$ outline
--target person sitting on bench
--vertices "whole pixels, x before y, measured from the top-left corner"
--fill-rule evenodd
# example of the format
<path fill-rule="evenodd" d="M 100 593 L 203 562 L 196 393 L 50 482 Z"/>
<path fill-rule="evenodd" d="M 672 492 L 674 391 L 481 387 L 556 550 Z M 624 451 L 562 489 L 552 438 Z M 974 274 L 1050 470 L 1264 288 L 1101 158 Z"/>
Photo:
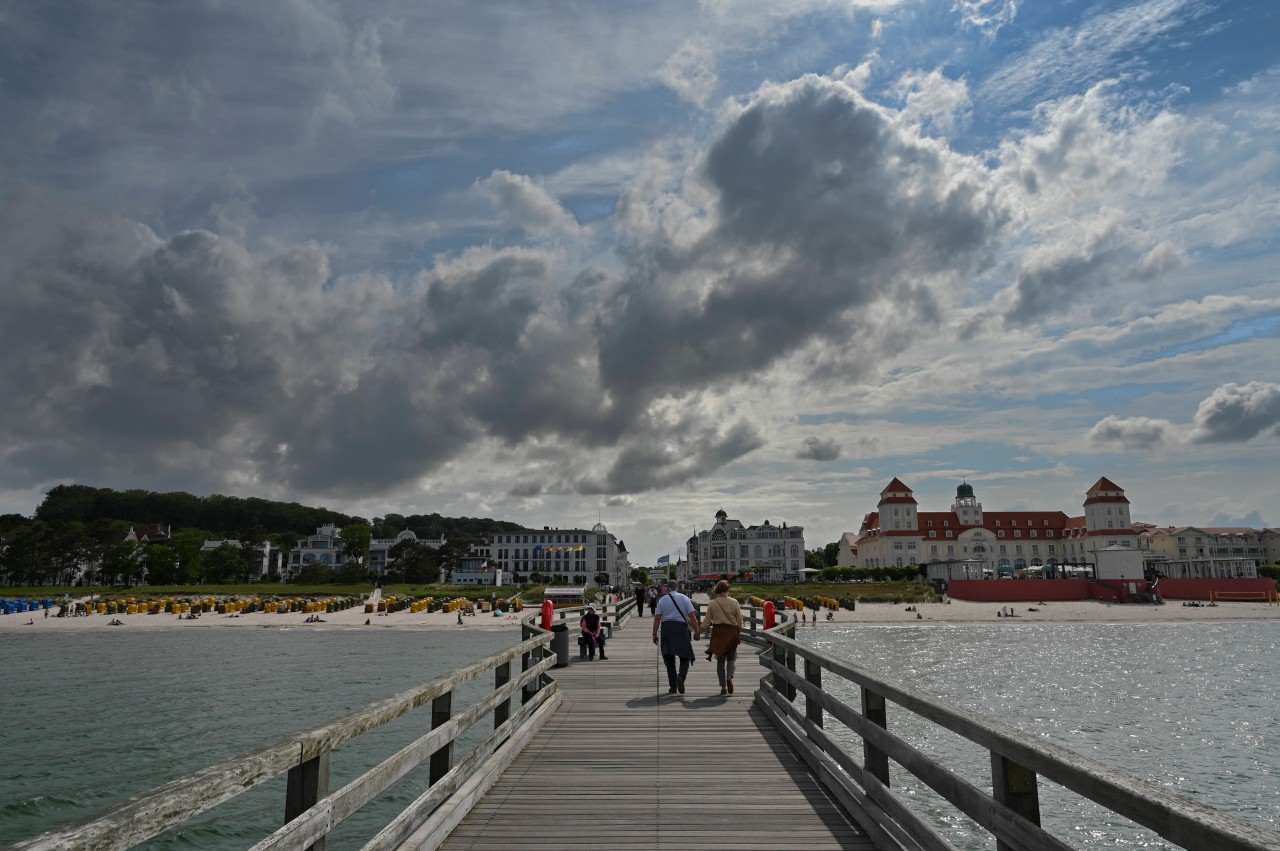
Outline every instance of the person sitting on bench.
<path fill-rule="evenodd" d="M 588 605 L 586 611 L 581 620 L 581 631 L 587 642 L 588 654 L 588 660 L 594 660 L 597 647 L 599 648 L 601 660 L 606 660 L 605 651 L 605 633 L 601 619 L 593 605 Z"/>

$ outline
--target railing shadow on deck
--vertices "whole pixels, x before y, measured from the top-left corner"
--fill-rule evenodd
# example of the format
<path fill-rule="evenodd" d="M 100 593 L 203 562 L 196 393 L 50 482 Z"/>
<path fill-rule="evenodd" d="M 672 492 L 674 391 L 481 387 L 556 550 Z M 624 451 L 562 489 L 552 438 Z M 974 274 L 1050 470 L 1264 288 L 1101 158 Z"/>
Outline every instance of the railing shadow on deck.
<path fill-rule="evenodd" d="M 1060 849 L 1072 847 L 1041 828 L 1037 782 L 1040 776 L 1156 833 L 1182 848 L 1218 851 L 1278 851 L 1280 834 L 1266 829 L 989 718 L 950 705 L 795 640 L 795 616 L 779 611 L 780 624 L 764 632 L 754 609 L 743 629 L 743 641 L 761 647 L 760 662 L 768 672 L 762 679 L 755 701 L 824 785 L 882 849 L 923 849 L 954 851 L 954 846 L 904 803 L 890 788 L 889 761 L 895 762 L 994 837 L 998 851 Z M 977 787 L 889 731 L 890 705 L 955 733 L 989 751 L 993 792 Z M 861 706 L 855 709 L 827 693 L 823 684 L 823 673 L 844 679 L 859 689 Z M 823 727 L 828 718 L 838 722 L 862 740 L 862 754 L 852 754 Z M 796 705 L 798 695 L 804 699 L 803 709 Z"/>
<path fill-rule="evenodd" d="M 447 806 L 446 800 L 480 776 L 499 773 L 554 709 L 560 698 L 557 685 L 546 673 L 556 662 L 548 650 L 552 635 L 533 624 L 534 613 L 522 622 L 522 642 L 459 670 L 312 729 L 287 735 L 269 744 L 185 776 L 68 825 L 14 844 L 10 851 L 53 851 L 57 849 L 126 849 L 145 842 L 254 787 L 287 773 L 283 827 L 253 846 L 254 851 L 273 849 L 324 849 L 326 836 L 340 823 L 429 760 L 429 788 L 364 846 L 365 851 L 395 848 Z M 334 750 L 406 714 L 429 708 L 431 730 L 336 792 L 329 792 L 329 765 Z M 492 732 L 460 761 L 454 762 L 453 744 L 472 727 L 491 717 Z M 494 686 L 466 708 L 453 706 L 456 688 L 492 672 Z M 519 660 L 519 673 L 513 677 L 512 664 Z"/>

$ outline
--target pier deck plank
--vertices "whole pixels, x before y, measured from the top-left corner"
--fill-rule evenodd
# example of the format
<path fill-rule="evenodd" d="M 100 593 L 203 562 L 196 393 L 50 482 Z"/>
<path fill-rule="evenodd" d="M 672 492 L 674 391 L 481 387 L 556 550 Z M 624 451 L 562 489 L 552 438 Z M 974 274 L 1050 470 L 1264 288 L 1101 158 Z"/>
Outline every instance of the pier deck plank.
<path fill-rule="evenodd" d="M 570 666 L 553 671 L 564 696 L 561 707 L 492 788 L 443 843 L 447 851 L 522 851 L 526 849 L 753 849 L 850 849 L 872 851 L 876 845 L 852 822 L 752 704 L 762 670 L 755 660 L 755 648 L 741 646 L 734 695 L 720 697 L 714 662 L 704 661 L 705 642 L 694 645 L 699 658 L 690 671 L 685 695 L 668 695 L 665 670 L 650 637 L 651 620 L 632 618 L 607 645 L 609 660 L 580 661 L 573 641 Z"/>

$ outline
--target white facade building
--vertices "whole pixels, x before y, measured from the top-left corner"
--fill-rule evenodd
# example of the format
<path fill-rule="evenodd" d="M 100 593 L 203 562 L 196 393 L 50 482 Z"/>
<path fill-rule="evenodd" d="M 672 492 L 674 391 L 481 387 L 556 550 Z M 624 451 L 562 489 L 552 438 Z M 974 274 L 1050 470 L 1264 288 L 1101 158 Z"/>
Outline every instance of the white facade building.
<path fill-rule="evenodd" d="M 895 477 L 881 493 L 877 510 L 866 515 L 856 541 L 857 567 L 905 567 L 913 565 L 932 565 L 929 578 L 954 579 L 1028 575 L 1062 575 L 1085 570 L 1101 579 L 1142 579 L 1142 559 L 1124 491 L 1103 476 L 1086 493 L 1083 516 L 1071 517 L 1060 511 L 985 511 L 968 482 L 959 486 L 951 510 L 936 512 L 920 511 L 911 489 Z"/>
<path fill-rule="evenodd" d="M 768 519 L 758 526 L 746 526 L 739 521 L 728 518 L 727 513 L 722 509 L 715 514 L 715 522 L 710 529 L 704 530 L 689 538 L 687 542 L 690 578 L 750 573 L 757 582 L 771 583 L 800 581 L 804 574 L 800 571 L 805 565 L 805 547 L 802 526 L 773 526 Z"/>
<path fill-rule="evenodd" d="M 553 582 L 577 585 L 595 584 L 597 574 L 607 574 L 609 584 L 614 586 L 629 585 L 630 564 L 625 544 L 608 531 L 604 524 L 598 523 L 589 530 L 580 528 L 566 529 L 547 527 L 540 529 L 524 529 L 495 534 L 489 544 L 472 547 L 474 552 L 487 558 L 491 564 L 516 581 L 528 580 L 535 571 Z"/>

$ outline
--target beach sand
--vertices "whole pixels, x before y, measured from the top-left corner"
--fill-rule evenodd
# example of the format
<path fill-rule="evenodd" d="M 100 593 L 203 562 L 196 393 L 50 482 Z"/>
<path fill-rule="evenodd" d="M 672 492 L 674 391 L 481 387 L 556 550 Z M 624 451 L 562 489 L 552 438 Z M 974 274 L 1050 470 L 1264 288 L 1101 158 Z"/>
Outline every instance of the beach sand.
<path fill-rule="evenodd" d="M 873 625 L 922 625 L 932 623 L 987 623 L 1001 625 L 1035 622 L 1072 622 L 1101 623 L 1223 621 L 1232 620 L 1280 620 L 1280 607 L 1258 602 L 1233 602 L 1193 607 L 1174 601 L 1159 605 L 1129 604 L 1125 605 L 1088 601 L 1004 604 L 953 600 L 949 603 L 914 603 L 915 611 L 907 611 L 907 604 L 863 603 L 853 611 L 845 609 L 836 612 L 830 621 L 823 612 L 815 626 L 810 619 L 799 627 L 817 629 L 858 624 Z M 307 623 L 305 613 L 271 614 L 260 612 L 236 615 L 203 614 L 196 620 L 186 620 L 172 614 L 98 615 L 58 618 L 56 606 L 46 619 L 43 612 L 0 615 L 0 632 L 23 631 L 126 629 L 289 628 L 436 629 L 518 629 L 519 617 L 505 611 L 501 617 L 479 612 L 463 618 L 460 626 L 456 612 L 413 613 L 406 611 L 387 614 L 367 614 L 361 605 L 350 609 L 321 615 L 323 623 Z M 1011 607 L 1017 617 L 1000 617 L 998 613 Z M 125 623 L 117 627 L 108 625 L 114 617 Z M 707 601 L 706 595 L 695 595 L 695 600 Z M 812 618 L 814 613 L 806 610 L 805 618 Z"/>

